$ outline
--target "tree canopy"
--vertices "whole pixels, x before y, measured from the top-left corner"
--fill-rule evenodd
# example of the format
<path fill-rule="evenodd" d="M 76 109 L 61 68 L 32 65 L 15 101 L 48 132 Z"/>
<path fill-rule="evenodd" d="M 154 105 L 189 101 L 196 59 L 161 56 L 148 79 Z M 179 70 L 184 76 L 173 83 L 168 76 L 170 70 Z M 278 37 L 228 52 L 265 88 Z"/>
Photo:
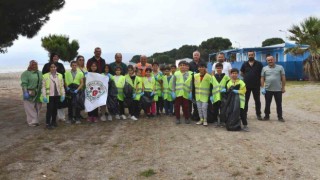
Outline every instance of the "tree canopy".
<path fill-rule="evenodd" d="M 184 45 L 177 49 L 171 49 L 173 50 L 158 53 L 158 52 L 153 54 L 152 56 L 148 58 L 151 62 L 154 58 L 154 60 L 160 63 L 173 64 L 177 59 L 188 58 L 193 58 L 193 52 L 197 50 L 201 53 L 201 59 L 208 60 L 209 56 L 210 53 L 219 52 L 219 51 L 232 48 L 232 44 L 230 40 L 227 38 L 218 37 L 214 37 L 202 42 L 199 46 L 195 45 Z M 135 59 L 132 58 L 131 62 L 135 62 Z"/>
<path fill-rule="evenodd" d="M 281 38 L 273 37 L 275 38 L 270 38 L 263 41 L 262 43 L 262 47 L 274 45 L 284 43 L 285 41 Z"/>
<path fill-rule="evenodd" d="M 13 41 L 17 39 L 19 35 L 24 36 L 30 38 L 34 37 L 44 24 L 49 20 L 49 16 L 54 10 L 58 10 L 62 8 L 65 4 L 65 0 L 30 0 L 26 1 L 14 0 L 2 0 L 0 3 L 0 53 L 7 53 L 7 48 L 13 45 Z"/>
<path fill-rule="evenodd" d="M 58 53 L 61 59 L 61 60 L 70 62 L 71 61 L 78 55 L 79 44 L 77 40 L 71 40 L 73 41 L 69 42 L 69 37 L 65 35 L 49 35 L 49 36 L 41 38 L 42 44 L 41 44 L 44 49 L 48 51 L 50 57 L 51 52 L 52 53 Z"/>
<path fill-rule="evenodd" d="M 298 46 L 291 48 L 287 49 L 286 52 L 287 53 L 297 54 L 301 54 L 307 51 L 310 52 L 310 57 L 305 61 L 304 68 L 305 73 L 308 74 L 309 78 L 312 80 L 320 80 L 320 19 L 312 16 L 307 18 L 302 22 L 298 25 L 293 25 L 288 31 L 293 34 L 288 38 L 292 41 L 295 41 Z M 310 45 L 306 48 L 301 48 L 301 45 Z"/>

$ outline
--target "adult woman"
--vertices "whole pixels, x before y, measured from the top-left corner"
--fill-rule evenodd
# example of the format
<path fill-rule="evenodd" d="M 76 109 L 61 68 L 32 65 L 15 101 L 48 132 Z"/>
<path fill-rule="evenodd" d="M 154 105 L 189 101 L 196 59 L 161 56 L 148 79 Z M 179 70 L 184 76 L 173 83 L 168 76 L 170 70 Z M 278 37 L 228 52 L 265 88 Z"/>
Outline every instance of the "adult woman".
<path fill-rule="evenodd" d="M 87 69 L 85 66 L 85 60 L 83 56 L 82 55 L 78 55 L 80 56 L 77 56 L 76 60 L 78 69 L 79 70 L 84 73 L 89 71 Z"/>
<path fill-rule="evenodd" d="M 39 126 L 39 113 L 41 108 L 42 102 L 41 104 L 40 99 L 42 80 L 42 75 L 41 71 L 38 70 L 38 64 L 35 60 L 31 60 L 29 63 L 28 69 L 22 73 L 21 78 L 21 85 L 23 93 L 24 105 L 25 113 L 26 111 L 27 121 L 28 125 L 32 127 L 37 126 Z"/>
<path fill-rule="evenodd" d="M 57 67 L 55 63 L 51 63 L 49 67 L 50 67 L 50 72 L 47 73 L 43 75 L 42 88 L 42 94 L 41 98 L 44 103 L 47 103 L 46 122 L 46 128 L 48 129 L 52 129 L 53 127 L 57 127 L 56 119 L 57 113 L 57 106 L 59 102 L 63 102 L 65 98 L 65 93 L 63 75 L 57 72 Z"/>

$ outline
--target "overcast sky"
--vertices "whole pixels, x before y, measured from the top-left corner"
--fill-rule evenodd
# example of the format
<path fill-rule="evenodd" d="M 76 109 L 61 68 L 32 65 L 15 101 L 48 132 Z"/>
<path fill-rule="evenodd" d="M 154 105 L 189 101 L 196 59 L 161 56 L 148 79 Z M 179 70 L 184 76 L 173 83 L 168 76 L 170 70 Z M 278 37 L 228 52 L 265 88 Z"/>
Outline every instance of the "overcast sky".
<path fill-rule="evenodd" d="M 65 6 L 59 11 L 55 11 L 50 15 L 50 19 L 33 39 L 28 39 L 21 37 L 15 41 L 13 46 L 8 49 L 8 53 L 0 55 L 1 66 L 19 63 L 25 65 L 32 59 L 37 59 L 40 63 L 48 60 L 47 53 L 41 46 L 40 38 L 52 34 L 62 34 L 69 35 L 70 39 L 77 39 L 80 45 L 79 54 L 85 55 L 86 60 L 93 55 L 93 49 L 98 46 L 102 48 L 102 56 L 109 62 L 114 61 L 114 53 L 119 52 L 124 53 L 124 61 L 129 61 L 134 54 L 145 54 L 150 55 L 156 52 L 161 52 L 181 47 L 183 45 L 198 45 L 203 41 L 213 37 L 220 37 L 229 38 L 234 47 L 248 47 L 261 46 L 261 42 L 267 38 L 276 37 L 285 38 L 285 33 L 278 30 L 285 30 L 302 21 L 311 15 L 320 17 L 320 1 L 316 0 L 247 0 L 165 0 L 93 0 L 89 1 L 81 0 L 66 0 Z"/>

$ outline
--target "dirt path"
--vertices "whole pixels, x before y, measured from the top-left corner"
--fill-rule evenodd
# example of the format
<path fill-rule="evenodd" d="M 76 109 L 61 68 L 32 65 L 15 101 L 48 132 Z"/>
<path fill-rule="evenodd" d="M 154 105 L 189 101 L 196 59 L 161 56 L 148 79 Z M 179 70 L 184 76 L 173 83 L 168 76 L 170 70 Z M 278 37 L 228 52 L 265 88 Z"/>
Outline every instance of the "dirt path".
<path fill-rule="evenodd" d="M 135 122 L 128 120 L 115 121 L 95 124 L 67 125 L 60 123 L 58 128 L 51 131 L 45 130 L 43 125 L 36 128 L 27 127 L 24 119 L 25 117 L 20 97 L 6 98 L 9 94 L 20 92 L 17 84 L 5 85 L 1 82 L 1 91 L 0 106 L 1 112 L 0 131 L 0 179 L 146 179 L 140 174 L 148 169 L 155 172 L 149 179 L 320 179 L 320 140 L 319 99 L 314 97 L 320 97 L 320 84 L 313 84 L 289 83 L 284 99 L 284 113 L 285 123 L 277 122 L 274 104 L 272 108 L 271 120 L 266 122 L 256 121 L 254 115 L 253 99 L 250 101 L 249 132 L 229 132 L 221 128 L 214 128 L 211 123 L 207 128 L 202 126 L 181 124 L 176 126 L 172 117 L 163 116 L 151 120 L 145 118 Z M 42 118 L 44 121 L 45 106 L 43 106 Z M 302 90 L 306 94 L 301 96 Z"/>

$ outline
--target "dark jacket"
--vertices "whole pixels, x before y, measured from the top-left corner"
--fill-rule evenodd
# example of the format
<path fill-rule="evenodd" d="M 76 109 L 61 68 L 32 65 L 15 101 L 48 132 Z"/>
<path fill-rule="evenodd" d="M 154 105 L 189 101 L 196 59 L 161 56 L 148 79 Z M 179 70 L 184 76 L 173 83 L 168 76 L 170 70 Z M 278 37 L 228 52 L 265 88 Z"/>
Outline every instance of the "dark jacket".
<path fill-rule="evenodd" d="M 65 69 L 63 64 L 59 62 L 58 62 L 56 63 L 55 63 L 57 67 L 57 72 L 61 74 L 62 74 L 63 78 L 65 78 Z M 43 68 L 42 70 L 42 74 L 46 74 L 46 73 L 50 72 L 50 66 L 51 62 L 47 63 L 46 63 Z"/>
<path fill-rule="evenodd" d="M 250 66 L 249 62 L 247 61 L 243 63 L 241 68 L 240 70 L 243 74 L 243 79 L 245 83 L 247 88 L 260 88 L 260 81 L 261 73 L 263 66 L 261 62 L 254 60 L 253 66 Z"/>
<path fill-rule="evenodd" d="M 111 69 L 110 70 L 110 74 L 115 75 L 115 68 L 119 66 L 116 64 L 118 63 L 114 62 L 110 64 Z M 126 75 L 127 73 L 127 65 L 122 62 L 121 63 L 120 67 L 122 68 L 121 75 Z"/>
<path fill-rule="evenodd" d="M 86 65 L 88 72 L 93 62 L 96 62 L 98 67 L 97 68 L 97 73 L 101 73 L 100 74 L 104 72 L 104 71 L 103 67 L 104 68 L 106 63 L 104 59 L 101 57 L 100 58 L 99 63 L 98 61 L 95 57 L 94 55 L 93 57 L 88 60 Z"/>

